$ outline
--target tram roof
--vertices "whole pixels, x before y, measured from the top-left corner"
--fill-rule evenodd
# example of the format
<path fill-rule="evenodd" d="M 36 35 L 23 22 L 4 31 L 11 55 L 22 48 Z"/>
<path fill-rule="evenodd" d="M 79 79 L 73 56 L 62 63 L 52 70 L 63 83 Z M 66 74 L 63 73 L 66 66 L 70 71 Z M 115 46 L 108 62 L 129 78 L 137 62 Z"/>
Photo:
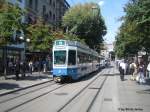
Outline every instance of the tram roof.
<path fill-rule="evenodd" d="M 98 55 L 98 53 L 92 49 L 91 49 L 87 46 L 83 44 L 81 44 L 81 43 L 77 41 L 63 40 L 55 40 L 54 45 L 55 46 L 73 46 L 81 48 L 89 51 L 93 53 L 94 54 Z"/>

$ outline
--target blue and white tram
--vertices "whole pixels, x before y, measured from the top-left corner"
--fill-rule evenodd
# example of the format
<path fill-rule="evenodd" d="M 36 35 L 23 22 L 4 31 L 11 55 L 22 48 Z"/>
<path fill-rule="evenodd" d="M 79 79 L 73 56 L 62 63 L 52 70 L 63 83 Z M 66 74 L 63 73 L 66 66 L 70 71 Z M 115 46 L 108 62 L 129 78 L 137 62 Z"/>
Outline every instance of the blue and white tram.
<path fill-rule="evenodd" d="M 83 76 L 84 76 L 99 69 L 99 59 L 98 53 L 86 46 L 76 41 L 62 40 L 57 40 L 54 42 L 53 49 L 53 77 L 55 82 L 61 82 L 67 79 L 71 79 L 76 80 Z"/>

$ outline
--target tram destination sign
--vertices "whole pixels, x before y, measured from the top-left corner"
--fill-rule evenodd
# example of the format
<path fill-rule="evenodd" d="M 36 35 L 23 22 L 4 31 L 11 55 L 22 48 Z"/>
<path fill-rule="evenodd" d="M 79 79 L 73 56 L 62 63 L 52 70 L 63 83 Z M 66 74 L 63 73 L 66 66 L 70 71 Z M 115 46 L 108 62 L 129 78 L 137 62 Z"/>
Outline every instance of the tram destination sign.
<path fill-rule="evenodd" d="M 65 45 L 65 41 L 63 40 L 57 40 L 55 43 L 55 45 Z"/>

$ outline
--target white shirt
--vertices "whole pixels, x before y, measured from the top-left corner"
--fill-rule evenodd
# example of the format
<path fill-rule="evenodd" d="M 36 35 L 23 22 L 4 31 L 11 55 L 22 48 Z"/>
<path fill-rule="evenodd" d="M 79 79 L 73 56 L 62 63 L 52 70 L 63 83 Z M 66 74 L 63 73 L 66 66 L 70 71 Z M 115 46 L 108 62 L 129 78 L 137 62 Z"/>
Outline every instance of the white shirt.
<path fill-rule="evenodd" d="M 123 62 L 121 62 L 120 65 L 121 68 L 125 70 L 126 68 L 126 64 Z"/>
<path fill-rule="evenodd" d="M 147 67 L 147 70 L 150 71 L 150 62 Z"/>

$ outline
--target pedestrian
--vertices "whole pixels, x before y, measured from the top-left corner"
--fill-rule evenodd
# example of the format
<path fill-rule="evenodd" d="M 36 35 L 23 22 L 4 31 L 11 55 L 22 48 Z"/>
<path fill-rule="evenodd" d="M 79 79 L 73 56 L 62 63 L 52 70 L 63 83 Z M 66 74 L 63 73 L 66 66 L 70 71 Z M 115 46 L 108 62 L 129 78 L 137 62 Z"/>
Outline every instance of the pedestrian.
<path fill-rule="evenodd" d="M 124 60 L 123 59 L 119 65 L 120 77 L 122 81 L 124 80 L 124 76 L 126 71 L 126 64 Z"/>
<path fill-rule="evenodd" d="M 25 77 L 26 66 L 24 61 L 22 60 L 20 63 L 20 71 L 22 75 L 22 77 Z"/>
<path fill-rule="evenodd" d="M 15 62 L 15 66 L 14 64 L 15 68 L 15 71 L 16 79 L 19 79 L 20 69 L 20 62 L 18 57 Z"/>
<path fill-rule="evenodd" d="M 140 83 L 140 84 L 145 83 L 144 70 L 144 66 L 143 62 L 140 62 L 138 70 L 139 71 L 138 76 L 139 74 L 138 78 L 139 76 L 139 80 L 136 81 Z"/>
<path fill-rule="evenodd" d="M 32 74 L 33 66 L 33 62 L 31 60 L 28 65 L 29 66 L 29 70 L 30 74 Z"/>
<path fill-rule="evenodd" d="M 10 70 L 8 70 L 11 75 L 13 71 L 13 61 L 12 63 L 11 58 L 8 63 L 8 69 Z"/>
<path fill-rule="evenodd" d="M 130 72 L 132 76 L 131 75 L 131 80 L 136 80 L 137 73 L 138 69 L 137 64 L 134 62 L 130 64 Z"/>
<path fill-rule="evenodd" d="M 46 60 L 43 60 L 42 64 L 43 66 L 43 71 L 44 73 L 47 72 L 47 64 Z"/>
<path fill-rule="evenodd" d="M 150 77 L 150 60 L 149 63 L 147 67 L 148 75 L 149 79 Z"/>

